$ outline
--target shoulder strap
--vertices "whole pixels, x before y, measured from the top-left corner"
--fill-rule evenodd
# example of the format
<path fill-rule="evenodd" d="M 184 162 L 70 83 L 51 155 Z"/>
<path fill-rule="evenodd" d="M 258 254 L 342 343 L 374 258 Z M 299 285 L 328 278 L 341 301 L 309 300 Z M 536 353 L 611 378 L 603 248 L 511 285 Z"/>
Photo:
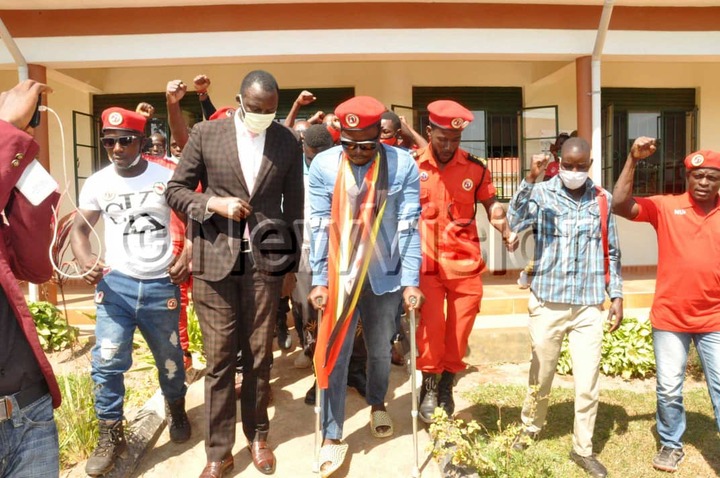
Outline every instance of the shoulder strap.
<path fill-rule="evenodd" d="M 468 152 L 467 157 L 468 160 L 472 162 L 480 165 L 486 168 L 487 168 L 487 161 L 484 159 L 474 155 Z"/>
<path fill-rule="evenodd" d="M 477 196 L 478 192 L 484 181 L 485 176 L 487 172 L 487 164 L 486 160 L 472 154 L 468 152 L 467 155 L 467 159 L 472 163 L 482 166 L 483 170 L 481 178 L 475 188 L 473 201 L 477 202 Z"/>
<path fill-rule="evenodd" d="M 604 191 L 601 187 L 596 186 L 597 195 L 596 198 L 597 199 L 600 213 L 601 225 L 601 231 L 604 261 L 605 282 L 606 286 L 610 284 L 609 261 L 609 250 L 608 227 L 608 217 L 609 215 L 607 198 Z"/>

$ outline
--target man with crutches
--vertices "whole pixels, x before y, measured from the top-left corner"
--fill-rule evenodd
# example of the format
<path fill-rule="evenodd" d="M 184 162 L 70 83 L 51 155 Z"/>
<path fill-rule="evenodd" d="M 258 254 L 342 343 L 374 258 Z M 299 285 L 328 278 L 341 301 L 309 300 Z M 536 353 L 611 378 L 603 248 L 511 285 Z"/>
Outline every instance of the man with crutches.
<path fill-rule="evenodd" d="M 482 257 L 476 221 L 477 203 L 480 202 L 486 211 L 491 224 L 500 233 L 508 251 L 514 251 L 518 243 L 517 236 L 510 231 L 502 205 L 497 201 L 491 175 L 484 160 L 460 148 L 462 132 L 474 118 L 473 114 L 460 104 L 449 100 L 440 100 L 428 104 L 429 124 L 426 129 L 430 145 L 417 151 L 417 162 L 420 173 L 420 194 L 422 209 L 420 228 L 423 261 L 419 287 L 427 299 L 417 331 L 418 351 L 417 368 L 422 371 L 423 378 L 421 391 L 419 417 L 428 424 L 436 407 L 442 407 L 449 417 L 454 413 L 453 389 L 455 374 L 465 368 L 464 357 L 470 332 L 479 309 L 482 296 L 481 274 L 485 265 Z M 447 300 L 447 315 L 444 307 Z"/>
<path fill-rule="evenodd" d="M 345 412 L 346 378 L 357 323 L 361 318 L 368 356 L 366 401 L 371 406 L 370 431 L 375 438 L 385 438 L 393 435 L 393 422 L 385 407 L 385 396 L 388 388 L 391 353 L 391 339 L 396 330 L 394 321 L 401 299 L 411 311 L 422 304 L 423 296 L 419 288 L 420 244 L 417 223 L 420 211 L 418 169 L 408 152 L 380 144 L 380 119 L 386 107 L 374 98 L 359 95 L 343 103 L 334 111 L 341 123 L 341 145 L 317 155 L 311 165 L 309 176 L 310 217 L 312 234 L 310 263 L 313 273 L 313 287 L 308 299 L 315 307 L 324 309 L 314 357 L 319 389 L 325 389 L 322 404 L 322 422 L 323 442 L 320 452 L 319 465 L 321 476 L 328 477 L 343 464 L 349 446 L 341 441 Z M 410 302 L 411 296 L 418 300 L 413 306 Z"/>

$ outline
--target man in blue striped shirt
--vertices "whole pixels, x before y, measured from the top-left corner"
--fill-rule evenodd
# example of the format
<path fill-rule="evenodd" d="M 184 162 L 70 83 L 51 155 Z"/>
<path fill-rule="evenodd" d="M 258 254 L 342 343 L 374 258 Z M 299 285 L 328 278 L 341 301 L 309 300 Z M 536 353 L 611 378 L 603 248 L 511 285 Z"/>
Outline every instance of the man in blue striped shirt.
<path fill-rule="evenodd" d="M 536 438 L 545 421 L 549 403 L 549 395 L 564 336 L 568 334 L 575 381 L 575 415 L 572 460 L 594 477 L 606 477 L 607 471 L 592 453 L 592 438 L 598 405 L 599 389 L 598 377 L 603 335 L 602 310 L 606 292 L 612 301 L 608 317 L 610 333 L 618 329 L 623 317 L 622 280 L 620 274 L 620 253 L 615 218 L 609 214 L 611 199 L 608 192 L 594 185 L 587 175 L 592 163 L 589 144 L 583 138 L 569 138 L 563 146 L 558 175 L 547 182 L 542 182 L 548 158 L 538 155 L 533 157 L 531 169 L 510 202 L 508 218 L 511 229 L 516 232 L 531 228 L 536 229 L 535 264 L 528 307 L 530 318 L 529 327 L 532 351 L 528 393 L 522 411 L 523 430 L 514 444 L 515 450 L 523 450 Z"/>

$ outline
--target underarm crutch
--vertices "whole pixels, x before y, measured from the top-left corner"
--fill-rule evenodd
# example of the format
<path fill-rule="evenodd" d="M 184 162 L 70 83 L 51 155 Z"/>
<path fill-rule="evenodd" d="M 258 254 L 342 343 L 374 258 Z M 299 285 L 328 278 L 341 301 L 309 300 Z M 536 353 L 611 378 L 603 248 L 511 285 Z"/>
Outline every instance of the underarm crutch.
<path fill-rule="evenodd" d="M 312 470 L 315 474 L 320 472 L 320 451 L 322 444 L 321 422 L 322 418 L 322 391 L 317 381 L 317 370 L 315 370 L 315 402 L 314 411 L 316 415 L 315 422 L 314 453 L 315 457 Z M 318 305 L 316 331 L 316 341 L 319 333 L 323 311 L 321 307 L 323 302 L 322 298 L 318 298 L 315 303 Z"/>
<path fill-rule="evenodd" d="M 417 420 L 418 412 L 416 378 L 416 361 L 417 357 L 416 342 L 416 336 L 415 307 L 417 303 L 417 299 L 414 295 L 408 299 L 412 307 L 409 312 L 410 332 L 410 342 L 411 396 L 412 403 L 411 408 L 411 413 L 413 433 L 414 459 L 414 466 L 411 473 L 412 478 L 419 477 L 418 437 L 418 431 Z"/>

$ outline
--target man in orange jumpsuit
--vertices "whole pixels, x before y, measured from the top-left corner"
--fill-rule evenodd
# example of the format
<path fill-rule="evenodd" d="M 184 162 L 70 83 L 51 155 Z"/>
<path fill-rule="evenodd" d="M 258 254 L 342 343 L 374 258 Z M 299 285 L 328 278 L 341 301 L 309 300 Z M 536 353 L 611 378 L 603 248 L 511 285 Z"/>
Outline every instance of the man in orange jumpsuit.
<path fill-rule="evenodd" d="M 420 281 L 420 288 L 426 298 L 417 332 L 418 350 L 417 368 L 422 371 L 423 379 L 420 397 L 420 418 L 428 424 L 436 407 L 441 406 L 449 416 L 454 412 L 453 389 L 455 374 L 465 368 L 464 357 L 470 332 L 479 309 L 482 293 L 481 273 L 484 266 L 476 222 L 477 202 L 482 203 L 492 224 L 501 234 L 507 250 L 514 251 L 518 243 L 517 235 L 510 232 L 502 205 L 497 202 L 490 172 L 486 166 L 486 162 L 459 147 L 463 130 L 475 118 L 471 112 L 454 101 L 440 100 L 428 104 L 430 125 L 426 128 L 430 144 L 425 148 L 418 150 L 417 161 L 420 173 L 420 197 L 422 209 L 420 224 L 423 259 Z M 447 298 L 447 317 L 444 309 Z"/>

